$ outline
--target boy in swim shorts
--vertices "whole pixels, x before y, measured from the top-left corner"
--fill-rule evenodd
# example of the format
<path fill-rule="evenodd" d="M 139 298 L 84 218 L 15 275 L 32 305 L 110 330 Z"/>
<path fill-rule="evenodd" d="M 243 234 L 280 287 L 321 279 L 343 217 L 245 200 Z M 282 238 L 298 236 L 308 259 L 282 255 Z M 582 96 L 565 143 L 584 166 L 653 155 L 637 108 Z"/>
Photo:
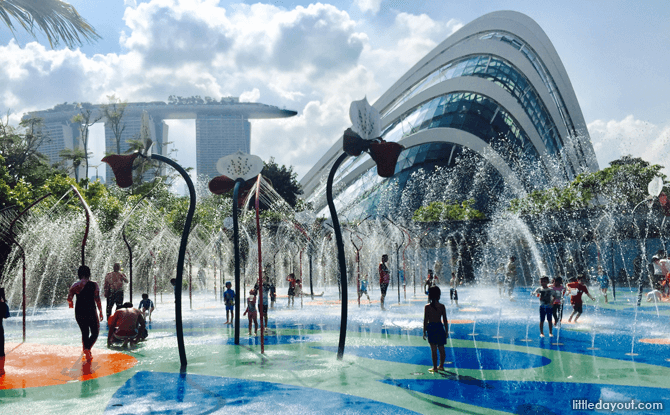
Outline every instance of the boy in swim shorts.
<path fill-rule="evenodd" d="M 424 311 L 424 323 L 423 327 L 424 337 L 424 341 L 427 338 L 431 348 L 431 355 L 433 364 L 433 368 L 428 371 L 434 373 L 444 369 L 445 355 L 445 350 L 444 346 L 446 342 L 448 330 L 448 324 L 445 306 L 439 302 L 441 295 L 441 291 L 439 287 L 435 286 L 429 289 L 429 299 L 430 303 L 425 306 Z M 438 348 L 440 355 L 440 364 L 438 368 L 437 364 L 437 354 Z"/>

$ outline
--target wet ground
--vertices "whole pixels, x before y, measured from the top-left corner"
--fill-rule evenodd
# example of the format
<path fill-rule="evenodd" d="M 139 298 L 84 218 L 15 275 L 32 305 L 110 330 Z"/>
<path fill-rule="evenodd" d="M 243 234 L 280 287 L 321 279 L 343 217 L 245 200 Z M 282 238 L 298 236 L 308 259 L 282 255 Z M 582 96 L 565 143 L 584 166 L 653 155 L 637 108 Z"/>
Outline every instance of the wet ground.
<path fill-rule="evenodd" d="M 406 294 L 389 289 L 386 312 L 379 309 L 379 291 L 373 291 L 371 304 L 365 296 L 359 308 L 354 292 L 350 293 L 348 330 L 344 360 L 336 360 L 340 309 L 337 288 L 330 287 L 323 297 L 297 299 L 294 307 L 287 307 L 285 296 L 270 311 L 269 328 L 261 354 L 260 336 L 249 336 L 246 317 L 242 317 L 240 345 L 234 345 L 234 329 L 225 323 L 225 311 L 212 292 L 194 294 L 193 309 L 189 309 L 188 294 L 184 295 L 184 330 L 188 367 L 181 374 L 174 325 L 174 305 L 166 292 L 153 315 L 148 340 L 133 348 L 107 348 L 104 322 L 90 365 L 81 360 L 80 334 L 71 311 L 64 306 L 29 312 L 26 343 L 22 343 L 21 317 L 5 319 L 7 374 L 0 382 L 0 412 L 10 414 L 206 414 L 225 413 L 322 414 L 465 413 L 573 414 L 592 413 L 584 405 L 621 405 L 608 413 L 622 413 L 631 402 L 648 408 L 625 413 L 670 413 L 670 303 L 643 303 L 637 308 L 634 293 L 619 290 L 616 300 L 605 304 L 603 297 L 585 301 L 584 313 L 577 324 L 567 324 L 567 316 L 552 337 L 540 338 L 538 302 L 526 289 L 517 289 L 513 301 L 499 297 L 496 289 L 467 287 L 459 289 L 460 307 L 450 303 L 447 288 L 443 296 L 451 325 L 444 373 L 430 374 L 430 349 L 421 332 L 425 295 L 408 286 Z"/>

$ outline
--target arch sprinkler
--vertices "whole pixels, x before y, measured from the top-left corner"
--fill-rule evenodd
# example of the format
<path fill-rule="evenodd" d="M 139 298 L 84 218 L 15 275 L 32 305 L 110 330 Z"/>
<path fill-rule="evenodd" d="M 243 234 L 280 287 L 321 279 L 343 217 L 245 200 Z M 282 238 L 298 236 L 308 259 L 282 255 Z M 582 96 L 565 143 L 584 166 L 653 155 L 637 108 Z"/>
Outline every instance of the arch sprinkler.
<path fill-rule="evenodd" d="M 342 296 L 341 326 L 337 357 L 340 361 L 343 357 L 346 335 L 348 297 L 347 293 L 346 266 L 344 247 L 339 221 L 333 200 L 332 187 L 336 170 L 347 157 L 360 155 L 364 152 L 368 152 L 377 165 L 377 170 L 379 175 L 386 178 L 391 177 L 394 173 L 398 157 L 404 147 L 398 143 L 385 141 L 381 138 L 380 121 L 380 114 L 375 108 L 369 105 L 366 98 L 362 100 L 352 102 L 350 109 L 350 118 L 352 122 L 352 127 L 345 130 L 343 137 L 343 154 L 334 162 L 328 177 L 326 187 L 326 195 L 330 213 L 332 218 L 338 252 L 338 258 Z"/>
<path fill-rule="evenodd" d="M 23 248 L 14 237 L 13 228 L 19 218 L 23 216 L 28 210 L 52 194 L 48 192 L 47 194 L 38 199 L 20 213 L 10 224 L 8 233 L 10 242 L 16 244 L 19 248 L 21 253 L 22 263 L 22 309 L 23 343 L 26 339 L 26 265 L 25 252 Z"/>
<path fill-rule="evenodd" d="M 110 155 L 103 158 L 102 161 L 109 164 L 116 178 L 117 185 L 122 188 L 130 187 L 133 183 L 132 173 L 136 158 L 157 160 L 165 163 L 176 169 L 184 179 L 188 187 L 190 200 L 189 208 L 185 222 L 181 240 L 177 264 L 177 269 L 175 291 L 175 310 L 176 330 L 181 367 L 182 371 L 186 368 L 187 362 L 184 344 L 181 307 L 181 296 L 185 255 L 186 248 L 192 220 L 194 214 L 196 203 L 196 196 L 194 186 L 188 174 L 181 166 L 171 159 L 158 154 L 151 154 L 151 140 L 147 140 L 145 149 L 142 153 L 138 152 L 125 155 Z"/>
<path fill-rule="evenodd" d="M 263 168 L 263 162 L 259 157 L 239 152 L 219 159 L 216 166 L 218 171 L 223 175 L 216 177 L 209 182 L 209 188 L 212 193 L 219 195 L 226 193 L 233 189 L 233 228 L 235 271 L 235 320 L 234 327 L 235 331 L 234 344 L 239 345 L 240 309 L 240 262 L 239 239 L 238 208 L 240 201 L 240 191 L 247 192 L 252 188 L 257 177 L 261 172 Z M 260 290 L 262 295 L 262 286 L 259 284 Z M 260 299 L 262 305 L 262 297 Z"/>

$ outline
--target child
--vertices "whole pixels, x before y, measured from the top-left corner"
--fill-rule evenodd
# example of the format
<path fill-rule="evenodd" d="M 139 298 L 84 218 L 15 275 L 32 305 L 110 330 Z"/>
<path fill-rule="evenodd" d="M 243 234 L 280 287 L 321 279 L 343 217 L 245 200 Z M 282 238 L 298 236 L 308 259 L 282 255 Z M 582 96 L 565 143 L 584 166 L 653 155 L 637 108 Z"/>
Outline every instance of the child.
<path fill-rule="evenodd" d="M 600 284 L 600 287 L 601 291 L 605 298 L 605 303 L 608 303 L 608 300 L 607 291 L 609 287 L 609 278 L 604 272 L 602 266 L 598 266 L 598 280 Z"/>
<path fill-rule="evenodd" d="M 296 291 L 296 282 L 295 275 L 292 273 L 288 275 L 286 279 L 289 283 L 288 294 L 288 306 L 294 305 L 294 299 Z"/>
<path fill-rule="evenodd" d="M 270 282 L 270 290 L 271 308 L 275 309 L 274 308 L 274 305 L 276 301 L 276 288 L 274 279 L 273 278 Z"/>
<path fill-rule="evenodd" d="M 434 278 L 432 269 L 429 269 L 427 278 L 424 283 L 424 290 L 426 295 L 430 294 L 429 293 L 429 289 L 433 286 L 434 286 L 433 281 Z"/>
<path fill-rule="evenodd" d="M 367 288 L 368 282 L 367 278 L 367 274 L 361 279 L 360 284 L 360 288 L 358 296 L 359 301 L 363 294 L 365 294 L 366 295 L 370 303 L 370 299 Z"/>
<path fill-rule="evenodd" d="M 565 289 L 563 285 L 563 281 L 562 277 L 556 277 L 554 281 L 553 288 L 556 293 L 552 306 L 552 313 L 554 320 L 554 326 L 559 326 L 562 319 L 563 307 L 563 297 L 565 293 Z"/>
<path fill-rule="evenodd" d="M 252 322 L 255 330 L 254 333 L 257 334 L 258 329 L 258 325 L 256 305 L 256 299 L 255 297 L 256 291 L 252 289 L 249 293 L 249 297 L 247 299 L 247 307 L 243 315 L 248 315 L 249 325 L 249 335 L 253 334 L 251 333 Z"/>
<path fill-rule="evenodd" d="M 5 364 L 4 332 L 3 321 L 5 318 L 9 317 L 9 308 L 5 296 L 5 292 L 4 288 L 0 288 L 0 377 L 4 376 L 5 372 L 4 368 Z"/>
<path fill-rule="evenodd" d="M 549 336 L 553 338 L 552 325 L 552 305 L 556 296 L 556 291 L 552 288 L 548 286 L 549 278 L 543 275 L 540 279 L 541 287 L 536 288 L 531 295 L 535 295 L 540 298 L 540 321 L 539 325 L 540 331 L 540 337 L 544 337 L 543 329 L 545 318 L 548 322 L 549 330 Z"/>
<path fill-rule="evenodd" d="M 456 306 L 459 307 L 458 302 L 458 297 L 457 288 L 459 284 L 459 282 L 454 272 L 452 272 L 452 276 L 450 282 L 450 298 L 452 305 L 455 301 Z"/>
<path fill-rule="evenodd" d="M 431 350 L 431 355 L 433 364 L 433 368 L 428 371 L 434 373 L 440 370 L 444 370 L 445 354 L 445 350 L 444 346 L 446 342 L 448 330 L 448 324 L 445 306 L 439 302 L 441 296 L 441 292 L 440 288 L 435 286 L 430 288 L 428 294 L 430 303 L 425 306 L 424 311 L 424 322 L 423 329 L 424 335 L 423 337 L 425 341 L 427 335 Z M 437 353 L 438 347 L 440 354 L 440 367 L 437 366 Z"/>
<path fill-rule="evenodd" d="M 146 315 L 148 312 L 149 316 L 149 317 L 148 321 L 151 322 L 151 315 L 155 308 L 153 302 L 148 298 L 148 294 L 144 293 L 142 295 L 142 300 L 140 301 L 139 308 L 142 313 L 143 318 L 146 320 Z"/>
<path fill-rule="evenodd" d="M 224 301 L 226 309 L 226 314 L 227 320 L 225 324 L 233 324 L 234 314 L 235 296 L 235 292 L 231 288 L 233 284 L 229 281 L 225 283 L 226 289 L 224 293 Z M 230 317 L 228 316 L 230 312 Z"/>
<path fill-rule="evenodd" d="M 583 307 L 582 294 L 586 293 L 589 298 L 593 301 L 596 300 L 590 294 L 585 284 L 587 278 L 583 275 L 579 277 L 579 281 L 573 277 L 567 285 L 568 288 L 577 290 L 575 294 L 571 296 L 571 303 L 573 306 L 573 311 L 569 317 L 568 322 L 570 323 L 574 315 L 575 317 L 575 324 L 583 311 Z"/>

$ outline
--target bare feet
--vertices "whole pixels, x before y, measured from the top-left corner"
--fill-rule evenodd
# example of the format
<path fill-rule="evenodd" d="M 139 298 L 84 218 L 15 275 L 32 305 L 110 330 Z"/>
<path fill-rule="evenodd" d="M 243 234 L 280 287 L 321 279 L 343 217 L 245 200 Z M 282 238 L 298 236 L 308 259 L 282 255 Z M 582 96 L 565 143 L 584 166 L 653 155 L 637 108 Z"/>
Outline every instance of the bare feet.
<path fill-rule="evenodd" d="M 444 366 L 440 365 L 439 367 L 438 365 L 438 370 L 441 371 L 445 371 Z"/>
<path fill-rule="evenodd" d="M 438 372 L 438 369 L 436 368 L 432 368 L 428 369 L 429 374 L 430 373 L 434 373 Z"/>

